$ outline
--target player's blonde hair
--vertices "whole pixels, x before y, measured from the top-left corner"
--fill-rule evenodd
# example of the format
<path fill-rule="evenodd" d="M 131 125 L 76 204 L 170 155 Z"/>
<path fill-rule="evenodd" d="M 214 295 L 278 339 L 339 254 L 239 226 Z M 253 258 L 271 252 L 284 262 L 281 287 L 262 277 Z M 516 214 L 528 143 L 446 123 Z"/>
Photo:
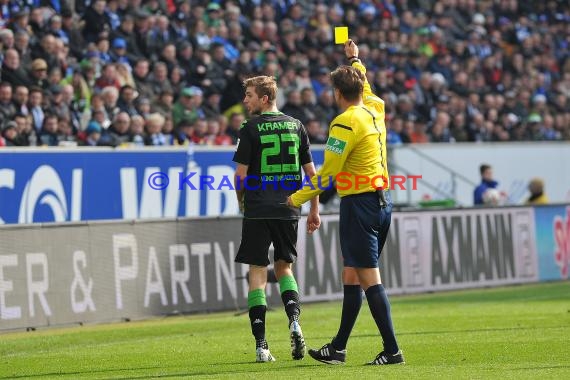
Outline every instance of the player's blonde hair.
<path fill-rule="evenodd" d="M 250 78 L 243 80 L 243 86 L 246 90 L 249 87 L 253 87 L 256 94 L 260 98 L 267 95 L 269 103 L 274 103 L 276 99 L 277 95 L 277 84 L 274 78 L 269 76 L 258 76 Z"/>

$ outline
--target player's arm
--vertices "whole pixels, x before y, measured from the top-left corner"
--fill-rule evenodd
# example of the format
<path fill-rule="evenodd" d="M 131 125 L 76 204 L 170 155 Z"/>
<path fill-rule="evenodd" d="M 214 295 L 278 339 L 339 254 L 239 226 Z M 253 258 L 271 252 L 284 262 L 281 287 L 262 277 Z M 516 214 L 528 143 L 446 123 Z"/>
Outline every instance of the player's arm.
<path fill-rule="evenodd" d="M 334 119 L 329 130 L 329 138 L 327 141 L 324 154 L 324 162 L 322 167 L 311 180 L 312 186 L 307 185 L 290 196 L 290 201 L 293 206 L 297 207 L 321 193 L 329 187 L 330 183 L 342 169 L 347 158 L 354 145 L 355 135 L 352 127 L 348 125 L 341 115 Z"/>
<path fill-rule="evenodd" d="M 300 122 L 300 127 L 298 134 L 300 139 L 299 154 L 299 160 L 301 164 L 306 178 L 313 178 L 316 174 L 316 169 L 313 162 L 308 134 L 304 125 Z M 319 199 L 318 195 L 312 198 L 311 197 L 311 202 L 309 214 L 307 218 L 307 232 L 311 233 L 320 227 L 319 204 Z"/>
<path fill-rule="evenodd" d="M 319 196 L 317 195 L 310 199 L 310 209 L 309 214 L 307 218 L 307 232 L 311 233 L 320 227 L 319 202 Z M 303 165 L 303 170 L 307 178 L 311 178 L 315 177 L 316 173 L 316 169 L 313 162 Z"/>
<path fill-rule="evenodd" d="M 346 56 L 349 60 L 351 66 L 357 69 L 364 74 L 363 97 L 363 101 L 365 105 L 374 108 L 376 108 L 378 112 L 383 113 L 384 111 L 384 101 L 373 93 L 370 84 L 367 79 L 366 74 L 366 69 L 359 58 L 359 52 L 358 47 L 354 41 L 349 39 L 345 44 L 345 52 Z"/>
<path fill-rule="evenodd" d="M 245 127 L 246 124 L 243 124 L 239 131 L 238 145 L 232 161 L 237 163 L 234 175 L 234 187 L 239 206 L 240 212 L 244 213 L 244 198 L 245 192 L 244 187 L 244 181 L 247 175 L 252 153 L 252 147 L 251 138 Z"/>
<path fill-rule="evenodd" d="M 308 134 L 304 125 L 301 122 L 299 133 L 300 142 L 299 153 L 299 159 L 303 169 L 304 174 L 308 178 L 313 178 L 316 174 L 316 168 L 315 168 L 310 149 L 310 144 Z M 319 201 L 318 194 L 317 196 L 311 199 L 311 212 L 315 211 L 318 215 Z"/>
<path fill-rule="evenodd" d="M 240 212 L 243 213 L 244 211 L 244 180 L 247 175 L 248 170 L 248 166 L 243 164 L 238 163 L 235 171 L 234 178 L 234 187 L 236 194 Z"/>

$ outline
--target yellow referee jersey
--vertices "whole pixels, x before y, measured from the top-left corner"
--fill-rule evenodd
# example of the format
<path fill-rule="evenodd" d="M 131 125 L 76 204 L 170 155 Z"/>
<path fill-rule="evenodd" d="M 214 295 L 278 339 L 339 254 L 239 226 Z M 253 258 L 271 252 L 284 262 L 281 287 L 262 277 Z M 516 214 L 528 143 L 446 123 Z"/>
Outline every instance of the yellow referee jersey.
<path fill-rule="evenodd" d="M 312 186 L 304 183 L 302 188 L 291 196 L 292 203 L 297 207 L 319 194 L 328 187 L 331 179 L 336 180 L 337 191 L 340 197 L 348 195 L 374 191 L 378 188 L 389 188 L 389 178 L 386 160 L 386 135 L 384 101 L 372 93 L 370 85 L 366 79 L 363 90 L 363 98 L 364 106 L 351 106 L 333 120 L 330 125 L 328 138 L 325 149 L 323 166 L 312 179 Z M 351 65 L 365 74 L 367 69 L 357 60 Z"/>

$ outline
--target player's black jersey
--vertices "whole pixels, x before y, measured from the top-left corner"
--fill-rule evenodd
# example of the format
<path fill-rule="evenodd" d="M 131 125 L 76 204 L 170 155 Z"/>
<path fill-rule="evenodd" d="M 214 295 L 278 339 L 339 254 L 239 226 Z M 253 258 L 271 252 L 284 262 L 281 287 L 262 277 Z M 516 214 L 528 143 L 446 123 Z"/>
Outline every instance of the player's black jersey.
<path fill-rule="evenodd" d="M 300 209 L 292 208 L 286 205 L 287 197 L 301 187 L 303 181 L 302 166 L 312 161 L 306 129 L 300 121 L 280 112 L 266 112 L 244 123 L 240 130 L 238 146 L 233 158 L 233 162 L 248 165 L 248 173 L 244 187 L 245 192 L 244 205 L 244 217 L 249 218 L 280 219 L 298 219 L 300 215 Z"/>

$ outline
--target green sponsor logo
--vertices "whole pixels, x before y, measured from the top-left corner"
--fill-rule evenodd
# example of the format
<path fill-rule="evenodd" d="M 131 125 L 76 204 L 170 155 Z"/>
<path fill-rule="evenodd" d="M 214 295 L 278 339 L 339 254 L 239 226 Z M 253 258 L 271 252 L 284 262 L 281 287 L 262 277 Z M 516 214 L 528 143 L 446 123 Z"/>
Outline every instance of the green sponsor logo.
<path fill-rule="evenodd" d="M 325 150 L 328 150 L 336 154 L 341 155 L 342 155 L 346 146 L 346 142 L 335 138 L 333 137 L 329 137 L 326 144 Z"/>

